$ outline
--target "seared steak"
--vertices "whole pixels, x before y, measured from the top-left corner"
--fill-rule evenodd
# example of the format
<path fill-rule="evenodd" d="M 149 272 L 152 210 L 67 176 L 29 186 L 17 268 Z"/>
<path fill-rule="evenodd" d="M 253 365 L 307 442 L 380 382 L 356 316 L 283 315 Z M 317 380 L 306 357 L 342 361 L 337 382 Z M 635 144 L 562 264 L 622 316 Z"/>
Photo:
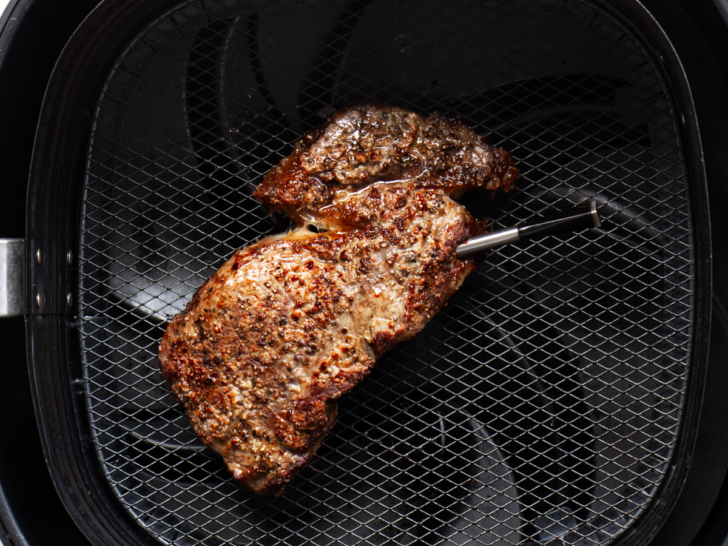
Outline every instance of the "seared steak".
<path fill-rule="evenodd" d="M 394 345 L 415 335 L 438 312 L 475 266 L 474 260 L 457 260 L 455 247 L 480 229 L 465 208 L 449 198 L 450 193 L 479 188 L 493 195 L 510 189 L 519 175 L 507 151 L 491 146 L 464 125 L 435 114 L 425 118 L 398 108 L 361 106 L 338 112 L 321 128 L 301 138 L 292 153 L 267 175 L 254 194 L 269 210 L 290 215 L 298 222 L 298 230 L 266 238 L 235 253 L 198 291 L 184 311 L 173 319 L 160 344 L 159 357 L 162 373 L 185 408 L 194 429 L 204 443 L 222 455 L 234 478 L 257 493 L 280 494 L 288 481 L 309 462 L 335 422 L 338 397 L 352 389 L 373 367 L 377 358 Z"/>

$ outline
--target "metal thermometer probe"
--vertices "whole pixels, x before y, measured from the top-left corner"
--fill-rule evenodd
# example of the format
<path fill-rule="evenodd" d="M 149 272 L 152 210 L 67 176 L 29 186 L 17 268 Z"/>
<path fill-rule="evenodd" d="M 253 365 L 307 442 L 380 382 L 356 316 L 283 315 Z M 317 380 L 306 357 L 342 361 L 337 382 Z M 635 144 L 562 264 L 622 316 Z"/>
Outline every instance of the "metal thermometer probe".
<path fill-rule="evenodd" d="M 592 200 L 554 216 L 546 217 L 536 222 L 481 235 L 470 239 L 456 248 L 456 257 L 461 258 L 476 253 L 539 236 L 551 235 L 569 231 L 573 231 L 601 226 L 600 220 L 595 200 Z"/>

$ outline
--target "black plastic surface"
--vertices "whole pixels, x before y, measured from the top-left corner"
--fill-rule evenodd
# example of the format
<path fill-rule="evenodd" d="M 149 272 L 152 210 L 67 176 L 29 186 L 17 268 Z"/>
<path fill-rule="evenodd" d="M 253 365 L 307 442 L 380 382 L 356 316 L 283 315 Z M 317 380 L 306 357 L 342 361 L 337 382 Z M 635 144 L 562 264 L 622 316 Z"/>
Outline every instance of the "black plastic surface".
<path fill-rule="evenodd" d="M 676 546 L 718 546 L 728 539 L 728 486 L 724 479 L 728 463 L 728 351 L 728 323 L 725 310 L 728 303 L 728 216 L 725 212 L 728 201 L 728 155 L 725 151 L 728 146 L 728 22 L 728 4 L 723 0 L 681 0 L 677 2 L 650 0 L 644 2 L 665 29 L 680 56 L 692 89 L 702 139 L 709 194 L 713 240 L 713 276 L 714 319 L 711 328 L 711 354 L 701 419 L 693 461 L 679 503 L 655 540 L 655 545 Z"/>
<path fill-rule="evenodd" d="M 23 237 L 25 232 L 25 201 L 33 138 L 35 133 L 42 100 L 51 71 L 64 45 L 74 30 L 95 4 L 97 0 L 78 0 L 68 3 L 51 0 L 12 0 L 0 18 L 0 128 L 0 148 L 2 152 L 2 173 L 0 183 L 3 197 L 0 212 L 0 237 Z M 0 413 L 6 417 L 3 426 L 3 439 L 0 443 L 0 524 L 0 543 L 15 546 L 40 546 L 59 543 L 82 546 L 88 543 L 69 517 L 56 493 L 46 465 L 35 419 L 27 372 L 24 324 L 22 318 L 0 319 L 0 342 L 3 348 L 3 362 L 0 374 Z"/>

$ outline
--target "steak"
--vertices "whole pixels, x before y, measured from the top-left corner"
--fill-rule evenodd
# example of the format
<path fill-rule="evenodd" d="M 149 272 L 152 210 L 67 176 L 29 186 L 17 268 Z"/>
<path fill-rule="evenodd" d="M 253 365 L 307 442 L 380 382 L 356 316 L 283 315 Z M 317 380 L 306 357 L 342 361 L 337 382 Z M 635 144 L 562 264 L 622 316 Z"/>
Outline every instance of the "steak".
<path fill-rule="evenodd" d="M 439 311 L 477 264 L 473 259 L 457 260 L 455 247 L 483 228 L 450 194 L 478 188 L 492 195 L 510 190 L 519 175 L 508 152 L 490 145 L 462 123 L 434 114 L 425 118 L 406 110 L 382 106 L 357 106 L 335 113 L 324 126 L 302 137 L 288 156 L 264 178 L 254 194 L 270 211 L 290 215 L 299 227 L 287 233 L 271 236 L 236 252 L 196 293 L 189 305 L 170 322 L 158 349 L 161 370 L 202 441 L 222 456 L 234 479 L 257 493 L 277 495 L 312 458 L 336 420 L 337 401 L 371 371 L 377 359 L 394 345 L 415 335 Z"/>

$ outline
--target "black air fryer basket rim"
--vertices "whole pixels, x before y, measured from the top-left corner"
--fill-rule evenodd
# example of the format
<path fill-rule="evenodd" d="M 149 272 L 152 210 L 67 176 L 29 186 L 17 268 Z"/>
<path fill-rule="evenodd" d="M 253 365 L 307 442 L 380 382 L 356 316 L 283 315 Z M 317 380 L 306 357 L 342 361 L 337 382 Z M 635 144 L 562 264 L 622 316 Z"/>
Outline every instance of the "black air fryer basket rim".
<path fill-rule="evenodd" d="M 34 258 L 28 261 L 27 325 L 29 363 L 34 402 L 45 453 L 59 495 L 78 526 L 94 544 L 143 544 L 150 539 L 120 506 L 103 475 L 91 443 L 82 385 L 75 304 L 77 268 L 73 253 L 77 247 L 84 154 L 96 101 L 104 79 L 117 55 L 142 26 L 177 5 L 178 1 L 108 0 L 100 4 L 77 30 L 58 61 L 47 91 L 36 138 L 29 187 L 26 256 Z M 667 37 L 642 5 L 626 1 L 620 18 L 632 21 L 635 32 L 662 52 L 663 71 L 675 90 L 674 98 L 683 117 L 682 138 L 689 152 L 688 175 L 691 190 L 696 276 L 691 379 L 688 383 L 682 424 L 671 468 L 650 511 L 618 539 L 620 544 L 647 544 L 675 503 L 688 468 L 699 415 L 707 353 L 710 318 L 710 237 L 706 188 L 700 141 L 689 88 L 681 65 Z M 604 4 L 602 9 L 613 12 L 618 8 Z"/>

